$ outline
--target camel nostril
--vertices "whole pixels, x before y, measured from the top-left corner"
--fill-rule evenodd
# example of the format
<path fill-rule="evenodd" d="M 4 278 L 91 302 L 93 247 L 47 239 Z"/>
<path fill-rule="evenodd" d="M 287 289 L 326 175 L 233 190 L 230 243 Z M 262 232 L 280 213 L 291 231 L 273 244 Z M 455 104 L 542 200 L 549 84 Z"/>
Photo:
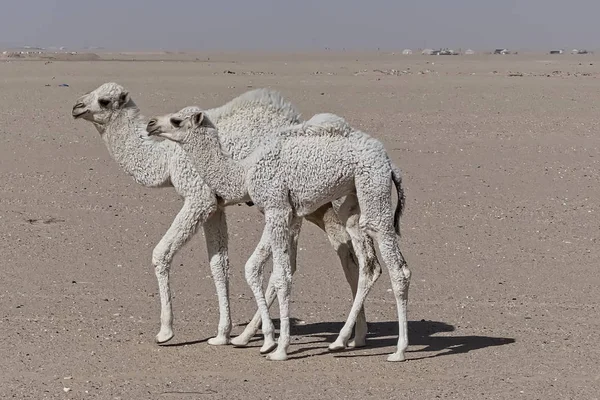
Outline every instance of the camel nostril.
<path fill-rule="evenodd" d="M 148 127 L 155 126 L 157 124 L 157 120 L 155 119 L 151 119 L 148 123 L 147 125 Z"/>
<path fill-rule="evenodd" d="M 81 103 L 77 103 L 73 108 L 74 110 L 79 108 L 83 108 L 85 106 L 84 104 L 80 102 Z"/>

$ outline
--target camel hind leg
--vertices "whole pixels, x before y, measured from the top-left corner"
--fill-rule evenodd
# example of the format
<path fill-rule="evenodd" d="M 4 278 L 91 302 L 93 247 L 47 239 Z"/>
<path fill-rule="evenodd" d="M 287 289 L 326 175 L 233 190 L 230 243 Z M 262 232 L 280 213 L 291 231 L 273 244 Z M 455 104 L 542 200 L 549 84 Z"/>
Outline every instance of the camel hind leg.
<path fill-rule="evenodd" d="M 361 229 L 376 240 L 384 263 L 388 269 L 397 306 L 399 330 L 399 336 L 396 351 L 388 356 L 387 361 L 405 361 L 405 352 L 408 346 L 407 312 L 408 294 L 411 272 L 408 268 L 407 263 L 400 250 L 399 242 L 394 223 L 394 213 L 392 207 L 391 187 L 389 174 L 383 173 L 379 176 L 359 176 L 355 180 L 361 211 L 360 223 Z"/>
<path fill-rule="evenodd" d="M 346 220 L 346 229 L 352 240 L 353 246 L 359 261 L 359 269 L 356 293 L 352 306 L 347 318 L 346 322 L 342 328 L 336 340 L 329 345 L 329 350 L 334 351 L 341 350 L 353 345 L 355 348 L 361 338 L 363 343 L 366 338 L 355 336 L 354 344 L 349 343 L 349 339 L 358 317 L 363 309 L 364 303 L 371 288 L 381 274 L 381 268 L 374 253 L 373 244 L 366 234 L 359 228 L 360 209 L 357 202 L 357 198 L 353 195 L 348 195 L 345 199 L 340 211 L 342 218 Z"/>
<path fill-rule="evenodd" d="M 318 227 L 326 233 L 331 244 L 339 258 L 346 279 L 351 289 L 353 301 L 356 297 L 359 277 L 359 269 L 357 257 L 351 238 L 347 230 L 346 224 L 341 219 L 348 220 L 348 212 L 349 205 L 345 203 L 345 197 L 335 203 L 340 207 L 334 207 L 332 203 L 325 204 L 315 211 L 305 217 L 309 221 Z M 368 331 L 364 307 L 364 304 L 358 313 L 354 330 L 354 338 L 348 344 L 349 347 L 362 347 L 366 345 L 366 336 Z M 368 263 L 378 263 L 373 243 L 367 237 L 368 242 L 364 246 L 364 255 Z"/>

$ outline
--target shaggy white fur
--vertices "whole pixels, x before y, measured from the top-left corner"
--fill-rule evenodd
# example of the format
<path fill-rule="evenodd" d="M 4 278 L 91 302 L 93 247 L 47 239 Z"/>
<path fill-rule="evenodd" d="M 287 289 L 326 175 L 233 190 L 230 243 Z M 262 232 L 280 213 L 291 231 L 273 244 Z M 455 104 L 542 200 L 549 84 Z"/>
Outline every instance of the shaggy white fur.
<path fill-rule="evenodd" d="M 262 328 L 265 338 L 261 353 L 277 349 L 266 357 L 271 360 L 286 360 L 290 341 L 289 310 L 292 274 L 290 245 L 291 235 L 301 218 L 329 202 L 344 197 L 344 203 L 340 208 L 340 216 L 345 222 L 359 260 L 360 271 L 357 295 L 345 325 L 330 349 L 340 349 L 346 346 L 358 314 L 371 287 L 380 274 L 380 268 L 374 269 L 363 251 L 368 245 L 367 235 L 376 240 L 385 263 L 389 270 L 397 305 L 399 328 L 397 351 L 388 357 L 388 361 L 402 361 L 408 344 L 406 311 L 410 273 L 398 244 L 399 221 L 404 205 L 404 197 L 399 169 L 391 162 L 381 142 L 363 132 L 354 130 L 340 118 L 330 114 L 314 116 L 311 121 L 284 128 L 274 135 L 267 135 L 257 148 L 243 160 L 236 161 L 223 151 L 219 134 L 215 126 L 203 112 L 198 112 L 185 119 L 177 130 L 169 132 L 151 132 L 179 143 L 201 173 L 205 182 L 227 201 L 241 201 L 250 198 L 264 214 L 266 223 L 261 240 L 246 265 L 246 278 L 255 296 L 262 318 Z M 274 341 L 274 330 L 262 288 L 263 260 L 270 247 L 273 257 L 273 271 L 279 304 L 281 324 L 279 342 Z M 395 214 L 392 210 L 391 182 L 396 186 L 398 201 Z"/>
<path fill-rule="evenodd" d="M 92 122 L 99 132 L 111 155 L 124 171 L 134 178 L 136 182 L 148 187 L 159 187 L 172 186 L 184 199 L 183 206 L 168 230 L 153 251 L 152 259 L 158 282 L 161 305 L 161 326 L 155 341 L 163 343 L 173 338 L 173 316 L 169 280 L 170 264 L 177 251 L 186 243 L 200 224 L 204 230 L 210 266 L 217 292 L 220 316 L 217 336 L 208 340 L 211 345 L 229 344 L 231 327 L 228 281 L 229 262 L 228 257 L 227 226 L 222 202 L 211 188 L 205 184 L 189 159 L 179 146 L 168 140 L 149 140 L 146 134 L 147 120 L 143 117 L 126 89 L 115 83 L 106 83 L 79 98 L 73 108 L 72 115 Z M 239 131 L 241 137 L 251 138 L 246 141 L 231 140 L 231 149 L 240 154 L 249 153 L 252 149 L 253 137 L 262 135 L 265 129 L 272 130 L 298 123 L 300 116 L 291 105 L 277 92 L 264 89 L 259 89 L 245 93 L 221 107 L 207 111 L 214 118 L 217 125 L 226 131 Z M 339 256 L 346 276 L 354 292 L 357 284 L 358 272 L 349 236 L 331 204 L 327 204 L 306 218 L 326 232 L 334 249 Z M 247 344 L 260 325 L 260 318 L 256 318 L 246 327 L 245 336 L 238 337 L 240 345 Z M 362 345 L 367 332 L 366 321 L 363 313 L 356 327 L 355 341 Z M 291 245 L 294 253 L 298 235 Z"/>

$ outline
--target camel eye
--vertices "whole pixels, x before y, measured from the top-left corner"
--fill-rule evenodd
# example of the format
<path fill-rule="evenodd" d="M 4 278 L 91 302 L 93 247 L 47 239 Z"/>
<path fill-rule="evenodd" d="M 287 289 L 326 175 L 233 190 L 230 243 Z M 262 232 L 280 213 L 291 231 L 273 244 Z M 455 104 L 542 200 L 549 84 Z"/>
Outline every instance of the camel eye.
<path fill-rule="evenodd" d="M 179 118 L 173 117 L 171 119 L 170 117 L 170 122 L 173 126 L 177 128 L 181 127 L 183 120 Z"/>
<path fill-rule="evenodd" d="M 110 100 L 106 99 L 99 99 L 98 102 L 100 106 L 104 107 L 108 107 L 110 103 Z"/>

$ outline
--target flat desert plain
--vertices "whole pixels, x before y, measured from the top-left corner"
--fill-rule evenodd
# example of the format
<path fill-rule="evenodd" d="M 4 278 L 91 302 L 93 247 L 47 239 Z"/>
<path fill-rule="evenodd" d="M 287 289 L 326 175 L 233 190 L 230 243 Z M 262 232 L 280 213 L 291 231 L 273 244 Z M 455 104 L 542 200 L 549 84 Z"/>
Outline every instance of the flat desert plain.
<path fill-rule="evenodd" d="M 432 56 L 343 52 L 306 54 L 215 54 L 103 55 L 105 61 L 6 61 L 0 63 L 0 268 L 0 397 L 23 399 L 250 399 L 319 398 L 436 399 L 591 399 L 600 397 L 599 238 L 600 56 L 589 55 Z M 251 88 L 268 87 L 281 91 L 308 118 L 317 112 L 333 112 L 346 118 L 350 123 L 382 140 L 404 175 L 407 199 L 401 244 L 413 273 L 409 299 L 410 346 L 405 363 L 388 363 L 385 356 L 394 350 L 397 334 L 395 303 L 386 269 L 365 304 L 369 326 L 368 347 L 337 353 L 327 352 L 351 306 L 351 294 L 336 255 L 321 231 L 307 222 L 300 236 L 299 269 L 294 278 L 292 343 L 288 362 L 269 362 L 258 354 L 263 337 L 257 336 L 249 348 L 213 347 L 205 342 L 216 333 L 218 308 L 202 233 L 198 233 L 176 257 L 172 267 L 175 319 L 175 339 L 162 347 L 153 342 L 159 326 L 159 293 L 151 261 L 152 251 L 183 203 L 172 188 L 150 189 L 138 185 L 115 164 L 93 125 L 70 116 L 75 99 L 109 80 L 124 85 L 147 117 L 194 105 L 208 108 L 220 105 Z M 234 334 L 240 333 L 253 314 L 256 304 L 244 278 L 243 266 L 258 241 L 264 222 L 255 207 L 235 206 L 227 210 L 230 237 L 231 293 Z"/>

